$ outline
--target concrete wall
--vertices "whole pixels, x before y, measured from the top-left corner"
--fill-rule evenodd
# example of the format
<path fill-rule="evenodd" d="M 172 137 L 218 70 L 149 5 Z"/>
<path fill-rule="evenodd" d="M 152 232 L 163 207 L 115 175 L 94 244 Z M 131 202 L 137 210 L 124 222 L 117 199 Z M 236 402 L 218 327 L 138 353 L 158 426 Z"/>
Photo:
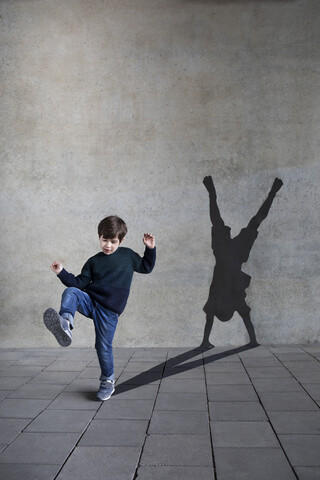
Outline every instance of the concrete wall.
<path fill-rule="evenodd" d="M 205 321 L 204 311 L 214 266 L 208 196 L 202 182 L 205 175 L 214 176 L 221 214 L 235 236 L 248 222 L 265 198 L 276 175 L 285 182 L 260 230 L 248 262 L 243 268 L 252 278 L 247 297 L 258 339 L 262 343 L 318 342 L 320 309 L 319 214 L 319 102 L 319 24 L 320 4 L 318 0 L 215 0 L 4 0 L 0 1 L 1 63 L 1 194 L 2 216 L 1 253 L 1 347 L 57 346 L 41 322 L 44 308 L 58 306 L 63 287 L 48 267 L 53 260 L 60 260 L 68 270 L 78 275 L 85 260 L 99 250 L 96 226 L 101 218 L 114 213 L 126 219 L 129 230 L 125 245 L 143 253 L 142 235 L 145 230 L 156 234 L 159 259 L 152 275 L 136 275 L 126 311 L 121 317 L 114 344 L 122 346 L 195 346 L 201 343 Z M 227 324 L 215 321 L 211 338 L 215 345 L 246 343 L 245 327 L 237 313 Z M 94 346 L 92 322 L 78 315 L 73 345 Z"/>

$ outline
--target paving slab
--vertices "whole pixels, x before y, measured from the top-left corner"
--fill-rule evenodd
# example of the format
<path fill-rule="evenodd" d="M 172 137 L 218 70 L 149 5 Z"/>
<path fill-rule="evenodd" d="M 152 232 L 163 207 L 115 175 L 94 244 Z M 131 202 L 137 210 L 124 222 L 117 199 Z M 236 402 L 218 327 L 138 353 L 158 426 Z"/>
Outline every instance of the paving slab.
<path fill-rule="evenodd" d="M 296 379 L 292 377 L 293 378 L 267 378 L 251 379 L 254 386 L 256 390 L 259 394 L 263 392 L 271 393 L 288 392 L 303 392 L 304 390 Z"/>
<path fill-rule="evenodd" d="M 236 372 L 238 373 L 230 372 L 207 372 L 206 377 L 207 385 L 245 385 L 252 384 L 248 376 L 245 372 Z"/>
<path fill-rule="evenodd" d="M 271 480 L 297 480 L 281 448 L 215 448 L 215 458 L 217 477 L 220 480 Z"/>
<path fill-rule="evenodd" d="M 307 384 L 320 384 L 320 372 L 313 372 L 309 371 L 311 372 L 296 372 L 295 371 L 294 376 L 302 385 Z"/>
<path fill-rule="evenodd" d="M 26 432 L 53 432 L 57 433 L 61 432 L 72 433 L 80 433 L 84 431 L 92 419 L 95 413 L 91 410 L 45 410 L 29 424 L 25 431 Z"/>
<path fill-rule="evenodd" d="M 243 365 L 239 362 L 214 362 L 206 364 L 205 364 L 204 368 L 205 368 L 206 373 L 208 376 L 208 372 L 221 373 L 245 373 L 245 369 Z"/>
<path fill-rule="evenodd" d="M 87 366 L 89 362 L 90 361 L 77 361 L 63 360 L 59 359 L 59 360 L 53 362 L 43 370 L 46 372 L 51 371 L 80 371 L 84 370 Z"/>
<path fill-rule="evenodd" d="M 294 374 L 297 372 L 320 372 L 320 362 L 283 362 L 283 364 L 288 370 Z"/>
<path fill-rule="evenodd" d="M 9 390 L 0 390 L 0 402 L 5 398 L 6 398 L 12 394 L 10 393 L 14 393 L 13 391 Z"/>
<path fill-rule="evenodd" d="M 267 417 L 264 410 L 259 402 L 209 402 L 209 406 L 210 416 L 211 421 L 267 421 Z"/>
<path fill-rule="evenodd" d="M 75 445 L 79 438 L 79 434 L 71 433 L 22 433 L 0 454 L 0 463 L 29 464 L 62 465 Z"/>
<path fill-rule="evenodd" d="M 0 478 L 7 480 L 53 480 L 61 467 L 58 465 L 46 465 L 10 464 L 0 464 Z"/>
<path fill-rule="evenodd" d="M 320 401 L 320 384 L 304 384 L 303 387 L 313 399 L 313 400 L 318 401 Z"/>
<path fill-rule="evenodd" d="M 282 362 L 316 362 L 317 360 L 311 355 L 302 351 L 300 352 L 302 353 L 284 353 L 275 353 L 276 357 Z"/>
<path fill-rule="evenodd" d="M 103 403 L 96 416 L 95 419 L 116 419 L 120 420 L 127 419 L 134 419 L 143 420 L 150 419 L 153 408 L 154 402 L 153 400 L 123 400 L 116 396 L 107 401 Z"/>
<path fill-rule="evenodd" d="M 0 404 L 0 417 L 11 418 L 33 418 L 46 408 L 50 402 L 50 400 L 26 399 L 4 399 Z"/>
<path fill-rule="evenodd" d="M 148 426 L 148 420 L 104 420 L 101 419 L 97 420 L 93 420 L 81 439 L 78 446 L 98 446 L 121 447 L 142 447 L 144 442 L 146 433 Z"/>
<path fill-rule="evenodd" d="M 320 467 L 297 467 L 296 466 L 295 471 L 299 479 L 300 480 L 319 480 L 320 476 Z"/>
<path fill-rule="evenodd" d="M 243 357 L 242 359 L 242 363 L 247 367 L 279 367 L 282 365 L 280 361 L 274 356 L 268 356 L 266 357 Z"/>
<path fill-rule="evenodd" d="M 56 397 L 56 399 L 46 408 L 50 409 L 63 410 L 71 410 L 75 409 L 84 410 L 92 410 L 96 411 L 99 407 L 100 403 L 92 392 L 87 393 L 83 392 L 63 392 Z"/>
<path fill-rule="evenodd" d="M 215 448 L 221 447 L 236 448 L 244 447 L 279 448 L 279 443 L 276 436 L 268 422 L 211 422 L 212 435 L 213 439 L 213 444 Z"/>
<path fill-rule="evenodd" d="M 176 465 L 195 466 L 212 466 L 212 455 L 209 435 L 156 435 L 152 434 L 147 437 L 146 441 L 140 462 L 140 465 L 163 465 L 172 466 Z"/>
<path fill-rule="evenodd" d="M 145 372 L 151 369 L 153 373 L 158 372 L 162 372 L 165 366 L 165 362 L 161 363 L 152 361 L 142 361 L 132 360 L 128 362 L 123 371 L 126 372 Z"/>
<path fill-rule="evenodd" d="M 195 393 L 169 392 L 171 393 L 164 392 L 160 392 L 158 395 L 155 406 L 155 410 L 186 410 L 207 411 L 207 399 L 205 393 Z"/>
<path fill-rule="evenodd" d="M 209 467 L 178 466 L 141 466 L 138 470 L 138 479 L 141 480 L 185 480 L 214 480 L 214 476 L 213 469 Z"/>
<path fill-rule="evenodd" d="M 112 397 L 117 396 L 123 400 L 128 399 L 135 400 L 133 399 L 142 400 L 155 400 L 158 390 L 158 385 L 154 384 L 148 385 L 119 385 L 121 386 L 116 385 L 115 392 Z"/>
<path fill-rule="evenodd" d="M 155 373 L 137 372 L 122 372 L 118 379 L 118 384 L 123 383 L 135 385 L 158 384 L 160 383 L 161 377 L 161 373 L 159 372 Z"/>
<path fill-rule="evenodd" d="M 0 418 L 0 444 L 8 444 L 12 442 L 22 431 L 30 422 L 30 419 L 4 418 Z"/>
<path fill-rule="evenodd" d="M 52 400 L 66 387 L 63 385 L 57 385 L 51 384 L 37 385 L 35 389 L 35 384 L 26 383 L 10 394 L 7 398 L 33 399 Z"/>
<path fill-rule="evenodd" d="M 1 378 L 0 376 L 0 386 L 1 390 L 14 390 L 18 388 L 27 382 L 32 378 L 30 377 L 6 377 L 2 376 Z"/>
<path fill-rule="evenodd" d="M 57 477 L 57 480 L 87 480 L 91 478 L 95 480 L 106 480 L 106 472 L 110 472 L 111 480 L 132 480 L 136 469 L 140 453 L 140 447 L 87 447 L 83 446 L 76 448 Z"/>
<path fill-rule="evenodd" d="M 207 388 L 209 401 L 259 401 L 258 397 L 255 391 L 251 385 L 209 385 Z"/>
<path fill-rule="evenodd" d="M 37 365 L 45 367 L 49 365 L 59 358 L 60 357 L 43 356 L 41 357 L 30 357 L 24 358 L 15 362 L 15 366 L 20 366 L 20 365 L 24 366 L 28 366 L 28 365 L 32 366 Z"/>
<path fill-rule="evenodd" d="M 316 411 L 300 411 L 288 412 L 282 411 L 280 412 L 276 411 L 272 411 L 268 412 L 269 418 L 273 427 L 277 434 L 305 434 L 320 435 L 320 410 Z"/>
<path fill-rule="evenodd" d="M 278 392 L 274 393 L 259 393 L 260 398 L 264 407 L 268 411 L 275 411 L 279 410 L 286 411 L 313 410 L 318 410 L 318 407 L 314 401 L 310 397 L 306 392 Z"/>
<path fill-rule="evenodd" d="M 76 371 L 74 372 L 67 371 L 69 372 L 62 371 L 64 372 L 42 372 L 38 374 L 30 380 L 30 383 L 35 384 L 59 384 L 66 385 L 70 383 L 78 374 L 79 372 Z"/>
<path fill-rule="evenodd" d="M 201 367 L 186 369 L 183 367 L 165 368 L 163 376 L 166 378 L 169 378 L 173 376 L 178 379 L 181 378 L 189 378 L 200 379 L 204 379 L 204 369 L 201 365 Z"/>
<path fill-rule="evenodd" d="M 279 439 L 285 452 L 290 462 L 294 467 L 303 466 L 311 466 L 320 467 L 320 435 L 279 435 Z"/>
<path fill-rule="evenodd" d="M 168 434 L 166 435 L 176 434 L 180 435 L 205 434 L 209 434 L 209 428 L 208 415 L 206 411 L 154 411 L 151 420 L 150 426 L 148 432 L 150 434 Z"/>
<path fill-rule="evenodd" d="M 13 365 L 9 367 L 8 367 L 3 370 L 0 371 L 0 377 L 4 376 L 7 377 L 32 377 L 42 371 L 45 367 L 38 365 L 21 365 L 15 366 L 17 365 Z"/>
<path fill-rule="evenodd" d="M 196 393 L 206 393 L 206 387 L 205 383 L 202 379 L 198 379 L 178 378 L 172 377 L 170 378 L 164 378 L 161 382 L 159 391 L 162 393 L 166 392 L 168 393 L 172 392 Z"/>
<path fill-rule="evenodd" d="M 69 385 L 62 387 L 64 388 L 64 392 L 78 392 L 89 393 L 91 392 L 92 394 L 97 392 L 99 388 L 100 382 L 97 378 L 92 379 L 88 378 L 75 378 Z"/>
<path fill-rule="evenodd" d="M 260 366 L 262 367 L 247 367 L 247 372 L 251 379 L 258 378 L 289 378 L 293 376 L 288 371 L 288 370 L 282 366 L 278 367 Z"/>

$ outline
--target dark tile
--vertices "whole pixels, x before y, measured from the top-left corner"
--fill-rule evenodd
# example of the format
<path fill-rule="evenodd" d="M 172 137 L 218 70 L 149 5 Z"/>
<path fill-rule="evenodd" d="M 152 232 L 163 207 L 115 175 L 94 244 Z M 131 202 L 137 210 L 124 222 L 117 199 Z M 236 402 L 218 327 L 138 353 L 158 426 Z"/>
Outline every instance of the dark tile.
<path fill-rule="evenodd" d="M 198 367 L 189 369 L 185 369 L 182 367 L 176 367 L 174 368 L 166 368 L 163 375 L 164 378 L 189 378 L 200 379 L 204 380 L 204 371 L 203 367 Z"/>
<path fill-rule="evenodd" d="M 258 398 L 252 386 L 250 385 L 212 385 L 207 387 L 208 393 L 209 401 L 258 401 Z"/>
<path fill-rule="evenodd" d="M 99 410 L 96 415 L 95 419 L 110 419 L 114 420 L 119 419 L 119 420 L 128 419 L 149 419 L 151 415 L 154 403 L 154 400 L 126 400 L 120 399 L 116 396 L 117 397 L 111 397 L 111 399 L 104 403 Z"/>
<path fill-rule="evenodd" d="M 31 377 L 1 377 L 0 384 L 1 391 L 2 390 L 14 390 L 18 388 L 30 380 Z"/>
<path fill-rule="evenodd" d="M 180 392 L 178 393 L 170 392 L 172 393 L 159 392 L 155 406 L 155 410 L 186 410 L 207 411 L 207 402 L 206 395 L 202 393 L 184 393 Z"/>
<path fill-rule="evenodd" d="M 162 379 L 160 386 L 160 393 L 166 392 L 168 393 L 173 392 L 180 393 L 178 392 L 191 393 L 205 393 L 206 389 L 205 382 L 201 379 L 192 379 L 184 378 L 186 379 L 176 378 L 166 378 Z"/>
<path fill-rule="evenodd" d="M 299 480 L 319 480 L 320 478 L 320 467 L 296 467 L 295 470 Z"/>
<path fill-rule="evenodd" d="M 252 383 L 259 394 L 265 392 L 269 393 L 286 392 L 304 392 L 301 386 L 296 379 L 292 378 L 264 378 L 262 379 L 252 379 Z"/>
<path fill-rule="evenodd" d="M 246 367 L 279 367 L 281 366 L 281 362 L 274 356 L 266 357 L 252 357 L 254 358 L 246 357 L 242 358 L 242 361 Z"/>
<path fill-rule="evenodd" d="M 315 401 L 319 401 L 320 399 L 320 384 L 304 384 L 304 388 Z"/>
<path fill-rule="evenodd" d="M 119 376 L 118 381 L 118 385 L 124 382 L 127 384 L 139 385 L 152 384 L 159 384 L 160 382 L 161 377 L 161 373 L 154 373 L 124 372 Z"/>
<path fill-rule="evenodd" d="M 164 362 L 162 363 L 152 361 L 142 361 L 132 360 L 128 362 L 124 369 L 124 372 L 128 373 L 129 372 L 143 372 L 147 371 L 151 369 L 153 373 L 154 372 L 162 372 L 164 368 Z"/>
<path fill-rule="evenodd" d="M 220 480 L 233 480 L 237 479 L 250 480 L 295 480 L 295 476 L 290 465 L 287 460 L 281 448 L 215 448 L 215 458 L 217 477 Z"/>
<path fill-rule="evenodd" d="M 175 465 L 196 466 L 212 466 L 212 456 L 210 444 L 210 439 L 209 435 L 151 435 L 147 437 L 140 463 L 140 465 L 164 465 L 171 466 Z"/>
<path fill-rule="evenodd" d="M 14 392 L 8 396 L 8 398 L 29 399 L 35 399 L 52 400 L 66 387 L 63 385 L 46 384 L 42 385 L 40 384 L 38 385 L 27 383 L 19 388 Z"/>
<path fill-rule="evenodd" d="M 35 384 L 59 384 L 66 385 L 70 383 L 77 376 L 79 372 L 50 372 L 46 371 L 48 372 L 42 372 L 37 375 L 30 380 L 30 383 Z"/>
<path fill-rule="evenodd" d="M 148 420 L 93 420 L 81 439 L 79 445 L 80 446 L 98 446 L 121 447 L 127 446 L 136 447 L 142 447 L 145 437 L 148 425 Z"/>
<path fill-rule="evenodd" d="M 276 448 L 280 446 L 275 435 L 269 423 L 267 422 L 211 422 L 212 433 L 213 437 L 213 443 L 216 448 L 219 447 L 234 448 L 247 447 Z"/>
<path fill-rule="evenodd" d="M 96 410 L 99 408 L 100 404 L 92 393 L 91 394 L 87 394 L 83 392 L 62 392 L 48 407 L 48 409 L 65 410 L 77 409 L 82 410 Z"/>
<path fill-rule="evenodd" d="M 279 439 L 288 457 L 290 462 L 294 467 L 303 466 L 310 466 L 320 467 L 320 457 L 319 453 L 320 449 L 320 435 L 279 435 Z"/>
<path fill-rule="evenodd" d="M 41 411 L 45 409 L 50 402 L 50 400 L 23 399 L 22 399 L 4 399 L 0 404 L 0 417 L 11 418 L 33 418 L 38 415 Z"/>
<path fill-rule="evenodd" d="M 56 361 L 55 361 L 45 368 L 44 372 L 55 371 L 63 371 L 61 372 L 68 371 L 81 371 L 85 369 L 88 363 L 88 361 L 82 361 L 58 360 Z"/>
<path fill-rule="evenodd" d="M 154 411 L 152 417 L 148 433 L 153 434 L 176 434 L 180 435 L 189 434 L 209 434 L 209 425 L 207 412 L 193 411 Z"/>
<path fill-rule="evenodd" d="M 67 461 L 56 480 L 87 480 L 88 478 L 96 480 L 104 480 L 109 477 L 113 480 L 132 480 L 134 475 L 139 458 L 140 451 L 140 447 L 86 447 L 77 447 Z"/>
<path fill-rule="evenodd" d="M 55 464 L 62 464 L 65 460 L 76 443 L 79 437 L 79 434 L 67 433 L 22 433 L 14 440 L 0 456 L 0 463 L 33 464 L 46 464 L 50 465 Z"/>
<path fill-rule="evenodd" d="M 206 375 L 207 385 L 235 385 L 252 384 L 247 374 L 239 372 L 238 373 L 224 372 L 226 373 L 212 372 L 208 372 Z"/>
<path fill-rule="evenodd" d="M 320 384 L 320 372 L 314 372 L 308 371 L 310 372 L 295 372 L 294 375 L 295 377 L 302 385 L 307 384 Z"/>
<path fill-rule="evenodd" d="M 309 434 L 320 435 L 320 411 L 301 411 L 287 412 L 283 411 L 279 412 L 275 411 L 270 411 L 268 414 L 273 427 L 277 434 Z"/>
<path fill-rule="evenodd" d="M 118 396 L 116 397 L 123 400 L 126 399 L 150 400 L 155 400 L 158 390 L 158 385 L 154 384 L 149 385 L 130 385 L 132 386 L 124 385 L 120 386 L 116 385 L 116 389 L 113 397 Z"/>
<path fill-rule="evenodd" d="M 95 393 L 99 390 L 100 381 L 96 378 L 90 379 L 92 378 L 82 378 L 80 379 L 76 378 L 66 387 L 65 388 L 64 392 L 84 392 L 82 393 L 88 392 Z"/>
<path fill-rule="evenodd" d="M 275 354 L 280 361 L 285 362 L 312 362 L 316 361 L 316 359 L 310 355 L 302 351 L 300 352 L 287 352 L 275 353 Z"/>
<path fill-rule="evenodd" d="M 30 378 L 34 376 L 43 370 L 44 367 L 35 365 L 31 366 L 19 366 L 13 365 L 9 367 L 8 367 L 0 372 L 0 380 L 2 384 L 2 376 L 9 377 L 28 377 Z"/>
<path fill-rule="evenodd" d="M 45 410 L 26 428 L 25 432 L 56 432 L 79 433 L 83 432 L 86 427 L 92 419 L 95 412 L 88 410 Z"/>
<path fill-rule="evenodd" d="M 209 404 L 211 421 L 268 421 L 265 413 L 259 402 L 210 402 Z"/>
<path fill-rule="evenodd" d="M 60 465 L 30 465 L 22 464 L 24 465 L 14 464 L 0 464 L 0 478 L 7 480 L 53 480 L 60 469 Z"/>
<path fill-rule="evenodd" d="M 310 398 L 308 394 L 304 392 L 278 392 L 276 393 L 260 393 L 260 398 L 263 405 L 266 410 L 275 411 L 279 410 L 288 411 L 311 410 L 318 410 L 318 408 L 314 401 Z"/>
<path fill-rule="evenodd" d="M 320 362 L 284 362 L 285 367 L 292 373 L 294 374 L 298 372 L 316 372 L 320 373 Z"/>
<path fill-rule="evenodd" d="M 213 372 L 216 373 L 245 373 L 245 369 L 241 363 L 233 362 L 211 362 L 213 363 L 206 364 L 205 367 L 206 374 Z"/>
<path fill-rule="evenodd" d="M 26 426 L 30 423 L 30 419 L 6 418 L 0 418 L 0 444 L 8 444 L 18 436 Z"/>
<path fill-rule="evenodd" d="M 0 402 L 5 398 L 9 397 L 12 393 L 14 393 L 13 391 L 9 390 L 3 390 L 1 391 L 0 389 Z"/>
<path fill-rule="evenodd" d="M 141 466 L 138 470 L 138 479 L 141 480 L 185 480 L 214 480 L 214 475 L 213 468 L 209 467 L 185 466 Z"/>
<path fill-rule="evenodd" d="M 248 367 L 247 369 L 248 375 L 249 375 L 251 379 L 258 378 L 289 378 L 292 376 L 291 375 L 285 368 L 281 366 L 282 367 Z"/>

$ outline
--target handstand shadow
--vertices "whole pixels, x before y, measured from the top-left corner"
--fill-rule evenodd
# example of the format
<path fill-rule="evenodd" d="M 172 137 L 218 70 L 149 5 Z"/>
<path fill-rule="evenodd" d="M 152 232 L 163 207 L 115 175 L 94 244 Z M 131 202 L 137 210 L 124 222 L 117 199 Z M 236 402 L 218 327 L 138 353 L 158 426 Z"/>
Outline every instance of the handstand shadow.
<path fill-rule="evenodd" d="M 203 348 L 197 347 L 167 360 L 117 385 L 113 396 L 119 394 L 129 391 L 165 378 L 171 377 L 179 373 L 185 372 L 227 357 L 252 349 L 257 347 L 247 343 L 246 345 L 237 347 L 221 352 L 216 353 L 193 361 L 188 361 L 197 356 L 212 349 L 211 347 Z"/>

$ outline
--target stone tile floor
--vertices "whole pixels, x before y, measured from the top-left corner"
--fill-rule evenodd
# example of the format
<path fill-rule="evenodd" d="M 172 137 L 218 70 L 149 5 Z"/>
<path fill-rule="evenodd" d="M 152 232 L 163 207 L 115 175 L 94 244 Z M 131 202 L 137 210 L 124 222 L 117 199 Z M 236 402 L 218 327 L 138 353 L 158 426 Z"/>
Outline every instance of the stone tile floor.
<path fill-rule="evenodd" d="M 0 478 L 7 480 L 83 480 L 91 479 L 134 480 L 239 480 L 320 480 L 320 345 L 283 345 L 233 348 L 215 348 L 210 350 L 162 348 L 115 348 L 117 388 L 110 400 L 103 403 L 94 399 L 98 386 L 99 368 L 94 349 L 61 348 L 53 349 L 0 349 Z"/>

